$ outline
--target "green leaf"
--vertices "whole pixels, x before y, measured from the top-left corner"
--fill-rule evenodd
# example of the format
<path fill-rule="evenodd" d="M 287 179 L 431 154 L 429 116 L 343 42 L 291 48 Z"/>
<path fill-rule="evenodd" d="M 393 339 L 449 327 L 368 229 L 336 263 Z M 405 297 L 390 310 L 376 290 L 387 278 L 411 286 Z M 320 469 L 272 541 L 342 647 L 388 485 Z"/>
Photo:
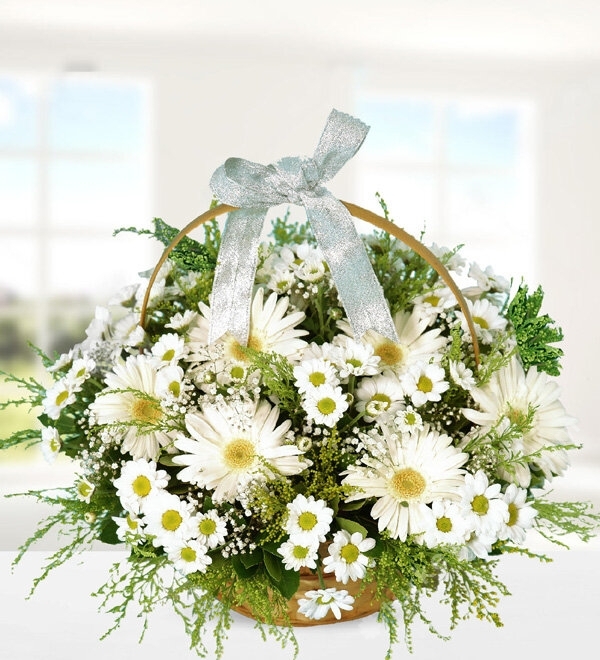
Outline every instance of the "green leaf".
<path fill-rule="evenodd" d="M 236 555 L 231 558 L 231 562 L 236 573 L 240 578 L 245 579 L 249 578 L 256 574 L 259 565 L 250 566 L 249 568 L 245 567 L 239 555 Z"/>
<path fill-rule="evenodd" d="M 340 507 L 340 510 L 349 512 L 358 510 L 365 505 L 365 500 L 358 500 L 347 503 L 343 503 Z"/>
<path fill-rule="evenodd" d="M 107 544 L 113 545 L 120 544 L 121 542 L 117 535 L 117 524 L 111 519 L 113 518 L 108 518 L 102 528 L 99 535 L 99 540 Z"/>
<path fill-rule="evenodd" d="M 335 520 L 341 529 L 346 531 L 352 534 L 360 531 L 364 538 L 368 536 L 368 532 L 366 528 L 358 522 L 344 518 L 340 517 L 336 517 Z"/>
<path fill-rule="evenodd" d="M 240 560 L 244 566 L 244 567 L 248 569 L 255 566 L 259 565 L 263 560 L 263 554 L 261 549 L 257 547 L 253 552 L 239 555 Z"/>
<path fill-rule="evenodd" d="M 282 564 L 280 559 L 272 554 L 265 551 L 264 556 L 264 563 L 267 571 L 269 575 L 276 584 L 279 584 L 282 578 L 283 568 Z"/>
<path fill-rule="evenodd" d="M 277 588 L 286 599 L 291 599 L 298 590 L 300 582 L 300 573 L 297 571 L 282 569 L 281 577 L 279 581 L 276 585 Z"/>

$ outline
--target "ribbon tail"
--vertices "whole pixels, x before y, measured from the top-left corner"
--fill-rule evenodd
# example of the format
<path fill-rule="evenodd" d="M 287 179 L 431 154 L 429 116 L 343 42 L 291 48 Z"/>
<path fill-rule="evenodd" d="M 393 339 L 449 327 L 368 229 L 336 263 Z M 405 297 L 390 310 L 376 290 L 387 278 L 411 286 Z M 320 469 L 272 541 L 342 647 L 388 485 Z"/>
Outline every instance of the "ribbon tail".
<path fill-rule="evenodd" d="M 242 345 L 246 345 L 249 337 L 252 296 L 258 257 L 258 250 L 266 209 L 250 208 L 233 211 L 229 214 L 222 234 L 211 299 L 211 318 L 209 332 L 209 343 L 213 343 L 229 331 Z"/>
<path fill-rule="evenodd" d="M 395 342 L 399 341 L 393 320 L 381 286 L 373 270 L 364 245 L 355 228 L 353 219 L 345 207 L 331 193 L 318 197 L 304 198 L 303 203 L 319 246 L 329 267 L 341 301 L 356 339 L 360 339 L 366 331 L 371 329 Z"/>

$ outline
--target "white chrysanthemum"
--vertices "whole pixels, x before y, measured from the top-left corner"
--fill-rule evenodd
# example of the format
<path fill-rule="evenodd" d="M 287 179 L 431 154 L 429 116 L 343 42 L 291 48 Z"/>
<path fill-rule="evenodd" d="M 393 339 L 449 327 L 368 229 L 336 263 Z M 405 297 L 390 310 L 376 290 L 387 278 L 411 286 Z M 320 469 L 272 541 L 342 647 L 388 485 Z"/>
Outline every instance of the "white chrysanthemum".
<path fill-rule="evenodd" d="M 371 538 L 365 538 L 359 531 L 352 534 L 344 530 L 340 530 L 334 535 L 332 543 L 328 547 L 329 556 L 324 558 L 323 563 L 325 572 L 334 572 L 336 580 L 345 584 L 350 580 L 355 581 L 364 578 L 367 568 L 372 560 L 364 554 L 375 547 L 375 540 Z"/>
<path fill-rule="evenodd" d="M 73 385 L 64 377 L 57 381 L 48 389 L 42 402 L 43 411 L 50 419 L 57 420 L 64 408 L 76 401 L 76 394 Z"/>
<path fill-rule="evenodd" d="M 286 570 L 290 570 L 299 571 L 303 566 L 312 569 L 317 569 L 318 550 L 319 546 L 318 542 L 314 543 L 299 542 L 290 539 L 282 544 L 277 551 L 282 556 L 284 565 Z"/>
<path fill-rule="evenodd" d="M 90 482 L 87 478 L 83 477 L 77 481 L 76 486 L 76 492 L 77 498 L 86 503 L 90 503 L 93 494 L 95 490 L 95 485 Z"/>
<path fill-rule="evenodd" d="M 194 323 L 198 316 L 198 313 L 192 310 L 187 309 L 182 313 L 178 312 L 172 317 L 169 322 L 165 324 L 165 327 L 178 331 L 185 331 Z"/>
<path fill-rule="evenodd" d="M 341 617 L 341 610 L 349 611 L 353 609 L 354 597 L 348 594 L 347 590 L 337 590 L 334 588 L 312 590 L 305 593 L 305 598 L 298 599 L 298 612 L 310 619 L 318 620 L 324 618 L 330 610 L 338 621 Z"/>
<path fill-rule="evenodd" d="M 123 517 L 112 517 L 113 521 L 116 523 L 117 527 L 116 535 L 121 542 L 129 543 L 131 545 L 139 545 L 145 541 L 145 536 L 143 533 L 143 528 L 144 524 L 142 520 L 133 513 L 129 512 Z"/>
<path fill-rule="evenodd" d="M 355 487 L 359 490 L 347 498 L 347 502 L 375 497 L 377 501 L 371 511 L 371 516 L 376 520 L 380 531 L 387 529 L 392 537 L 404 541 L 409 534 L 422 533 L 426 527 L 427 504 L 441 498 L 456 500 L 460 498 L 460 490 L 464 483 L 462 466 L 469 457 L 453 446 L 451 438 L 426 428 L 422 431 L 414 434 L 401 436 L 382 425 L 383 434 L 381 452 L 378 456 L 365 460 L 367 465 L 354 464 L 347 469 L 342 483 Z"/>
<path fill-rule="evenodd" d="M 155 390 L 157 395 L 162 399 L 172 399 L 179 400 L 187 389 L 191 389 L 191 384 L 184 381 L 184 372 L 182 368 L 175 365 L 161 367 L 156 376 L 156 386 Z"/>
<path fill-rule="evenodd" d="M 288 516 L 284 528 L 291 538 L 298 543 L 309 545 L 320 542 L 324 542 L 333 518 L 333 511 L 324 500 L 316 500 L 311 494 L 308 498 L 299 493 L 292 502 L 287 504 Z"/>
<path fill-rule="evenodd" d="M 68 352 L 60 355 L 52 365 L 45 368 L 49 373 L 53 373 L 62 370 L 73 362 L 74 350 L 71 348 Z"/>
<path fill-rule="evenodd" d="M 191 523 L 192 504 L 183 501 L 176 495 L 164 491 L 160 491 L 146 501 L 144 507 L 145 529 L 146 534 L 154 537 L 152 541 L 154 546 L 169 546 L 176 542 L 193 538 L 193 529 Z"/>
<path fill-rule="evenodd" d="M 304 393 L 314 388 L 327 384 L 334 387 L 339 384 L 339 379 L 331 363 L 327 360 L 320 358 L 313 358 L 311 359 L 304 359 L 299 365 L 295 366 L 293 371 L 295 379 L 295 384 L 299 392 Z"/>
<path fill-rule="evenodd" d="M 489 344 L 493 342 L 495 333 L 505 330 L 508 320 L 501 315 L 498 308 L 487 299 L 478 299 L 473 302 L 467 299 L 467 306 L 472 317 L 478 339 L 484 344 Z M 458 310 L 457 315 L 461 322 L 461 326 L 466 335 L 470 335 L 470 330 L 463 312 Z"/>
<path fill-rule="evenodd" d="M 416 297 L 413 301 L 416 311 L 423 317 L 427 319 L 429 325 L 433 324 L 439 315 L 453 308 L 457 305 L 456 297 L 448 287 L 442 286 L 434 289 L 428 293 Z"/>
<path fill-rule="evenodd" d="M 396 428 L 402 433 L 407 434 L 405 433 L 411 434 L 422 430 L 426 427 L 421 416 L 413 407 L 409 405 L 403 410 L 397 411 L 394 421 Z"/>
<path fill-rule="evenodd" d="M 79 389 L 84 382 L 88 379 L 97 365 L 93 359 L 85 357 L 86 358 L 79 358 L 73 361 L 73 363 L 66 376 L 66 380 L 72 386 L 73 390 Z"/>
<path fill-rule="evenodd" d="M 96 424 L 116 425 L 123 434 L 121 451 L 130 453 L 134 459 L 140 458 L 155 459 L 161 447 L 171 442 L 169 434 L 161 429 L 160 425 L 163 415 L 156 387 L 157 369 L 153 366 L 152 359 L 142 355 L 135 355 L 128 358 L 125 362 L 119 361 L 105 379 L 108 388 L 99 393 L 89 409 Z"/>
<path fill-rule="evenodd" d="M 205 513 L 199 513 L 192 517 L 192 522 L 193 536 L 196 538 L 210 549 L 215 548 L 223 544 L 227 535 L 227 525 L 225 520 L 220 517 L 214 509 L 212 509 Z"/>
<path fill-rule="evenodd" d="M 287 268 L 283 267 L 278 267 L 271 273 L 266 285 L 268 289 L 281 295 L 289 292 L 296 280 L 294 273 Z"/>
<path fill-rule="evenodd" d="M 467 473 L 465 477 L 461 503 L 461 508 L 467 523 L 476 533 L 496 539 L 500 530 L 509 521 L 509 514 L 508 505 L 502 498 L 501 488 L 500 484 L 489 484 L 487 476 L 483 471 L 479 470 L 473 475 Z"/>
<path fill-rule="evenodd" d="M 453 382 L 466 391 L 470 391 L 475 387 L 476 383 L 472 370 L 463 363 L 462 362 L 450 361 L 449 364 L 449 368 L 450 376 Z"/>
<path fill-rule="evenodd" d="M 459 552 L 459 558 L 471 561 L 475 558 L 483 559 L 487 559 L 492 551 L 492 545 L 497 541 L 497 536 L 483 533 L 472 532 L 468 537 L 466 542 Z"/>
<path fill-rule="evenodd" d="M 476 285 L 467 288 L 463 290 L 463 294 L 470 298 L 475 298 L 487 292 L 509 293 L 510 289 L 510 281 L 499 275 L 495 274 L 492 267 L 488 265 L 484 271 L 477 263 L 473 262 L 469 269 L 468 275 L 476 281 Z"/>
<path fill-rule="evenodd" d="M 264 288 L 258 288 L 252 301 L 248 342 L 248 347 L 261 352 L 274 352 L 284 356 L 293 362 L 299 359 L 306 342 L 299 338 L 307 334 L 308 331 L 295 327 L 305 319 L 304 312 L 297 311 L 288 313 L 289 301 L 288 297 L 280 297 L 273 292 L 264 300 Z M 201 304 L 200 309 L 202 313 L 189 333 L 188 345 L 192 360 L 196 354 L 201 355 L 208 343 L 208 339 L 211 311 L 208 306 Z M 248 359 L 236 338 L 229 334 L 220 339 L 225 344 L 225 358 L 247 363 Z"/>
<path fill-rule="evenodd" d="M 366 343 L 358 342 L 346 336 L 340 335 L 335 338 L 333 354 L 333 361 L 339 372 L 341 378 L 346 379 L 352 376 L 372 376 L 380 372 L 379 364 L 381 359 L 374 352 L 373 345 Z"/>
<path fill-rule="evenodd" d="M 163 470 L 158 470 L 155 462 L 142 458 L 125 463 L 122 467 L 120 475 L 113 483 L 116 488 L 116 493 L 124 509 L 133 513 L 138 513 L 144 510 L 144 503 L 152 496 L 166 487 L 169 480 L 168 474 Z"/>
<path fill-rule="evenodd" d="M 339 386 L 335 387 L 326 384 L 314 389 L 307 391 L 303 399 L 302 404 L 306 414 L 307 419 L 313 421 L 317 424 L 325 425 L 331 428 L 339 421 L 348 407 L 347 397 Z"/>
<path fill-rule="evenodd" d="M 469 537 L 472 530 L 468 525 L 467 520 L 463 517 L 461 509 L 457 503 L 446 500 L 436 500 L 432 502 L 431 511 L 431 515 L 424 532 L 423 541 L 429 547 L 435 547 L 439 545 L 463 545 Z"/>
<path fill-rule="evenodd" d="M 397 377 L 392 374 L 388 375 L 378 375 L 374 377 L 362 379 L 359 386 L 355 392 L 357 411 L 365 413 L 364 421 L 371 422 L 382 415 L 388 415 L 393 414 L 403 407 L 404 396 L 404 392 Z"/>
<path fill-rule="evenodd" d="M 62 444 L 59 433 L 55 427 L 42 427 L 41 434 L 41 443 L 40 445 L 42 453 L 46 461 L 50 464 L 54 463 L 57 455 L 59 454 Z"/>
<path fill-rule="evenodd" d="M 196 539 L 182 540 L 184 539 L 175 539 L 167 545 L 165 547 L 169 560 L 174 564 L 175 569 L 186 575 L 196 572 L 205 573 L 208 567 L 212 562 L 212 558 L 207 553 L 207 547 Z"/>
<path fill-rule="evenodd" d="M 395 314 L 393 319 L 399 341 L 397 343 L 370 330 L 365 333 L 363 340 L 372 345 L 376 356 L 380 357 L 380 370 L 390 369 L 400 376 L 413 364 L 420 361 L 428 362 L 432 360 L 438 361 L 441 356 L 441 351 L 447 343 L 439 328 L 427 330 L 429 323 L 429 319 L 421 315 L 418 311 L 408 312 L 399 311 Z M 340 328 L 349 335 L 348 326 L 340 322 Z"/>
<path fill-rule="evenodd" d="M 500 529 L 498 536 L 500 540 L 507 539 L 516 544 L 521 544 L 525 542 L 526 536 L 526 530 L 532 527 L 537 514 L 537 510 L 527 503 L 527 493 L 526 489 L 520 489 L 514 484 L 509 484 L 503 496 L 503 500 L 507 503 L 509 515 L 508 520 Z"/>
<path fill-rule="evenodd" d="M 497 475 L 509 481 L 515 481 L 520 487 L 529 487 L 531 476 L 529 466 L 518 459 L 538 452 L 547 446 L 570 444 L 568 428 L 575 420 L 567 414 L 559 399 L 560 393 L 558 385 L 545 374 L 532 367 L 525 373 L 519 361 L 514 357 L 509 364 L 494 373 L 488 383 L 483 388 L 475 388 L 470 392 L 478 409 L 463 409 L 463 415 L 472 422 L 481 426 L 484 432 L 495 426 L 505 418 L 512 423 L 523 422 L 533 410 L 530 429 L 523 435 L 521 453 L 516 455 L 517 461 L 511 464 L 511 472 L 504 471 Z M 544 452 L 533 461 L 549 480 L 554 475 L 561 475 L 568 465 L 568 458 L 565 450 L 557 450 Z M 516 447 L 512 447 L 510 453 L 515 454 Z"/>
<path fill-rule="evenodd" d="M 186 466 L 178 475 L 180 479 L 214 491 L 213 498 L 216 502 L 224 501 L 233 502 L 251 480 L 266 480 L 276 473 L 288 476 L 298 474 L 304 470 L 307 465 L 300 456 L 301 452 L 295 445 L 283 443 L 291 422 L 287 419 L 277 427 L 279 409 L 264 401 L 246 406 L 242 411 L 226 403 L 220 406 L 207 404 L 199 413 L 186 415 L 186 427 L 191 438 L 180 434 L 174 445 L 183 453 L 172 458 L 176 464 Z"/>
<path fill-rule="evenodd" d="M 418 407 L 423 405 L 429 401 L 441 401 L 441 395 L 449 388 L 449 384 L 445 379 L 445 370 L 438 364 L 421 363 L 413 364 L 401 378 L 401 384 L 406 395 L 410 397 L 414 406 Z"/>
<path fill-rule="evenodd" d="M 151 351 L 156 361 L 156 366 L 159 368 L 167 366 L 173 366 L 177 364 L 179 360 L 185 356 L 186 352 L 185 339 L 174 332 L 162 335 L 158 341 L 153 345 Z"/>

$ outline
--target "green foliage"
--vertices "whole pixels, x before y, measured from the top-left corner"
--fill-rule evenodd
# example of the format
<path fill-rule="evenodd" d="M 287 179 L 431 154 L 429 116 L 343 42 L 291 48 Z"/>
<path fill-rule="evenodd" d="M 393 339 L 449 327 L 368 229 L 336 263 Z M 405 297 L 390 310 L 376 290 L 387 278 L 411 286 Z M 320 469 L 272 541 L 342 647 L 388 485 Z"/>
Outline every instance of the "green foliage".
<path fill-rule="evenodd" d="M 593 512 L 593 505 L 588 502 L 557 502 L 541 499 L 537 499 L 531 503 L 538 513 L 536 520 L 536 529 L 543 537 L 552 542 L 563 547 L 568 548 L 567 544 L 558 539 L 570 533 L 578 537 L 583 541 L 587 542 L 596 536 L 600 530 L 600 515 Z"/>
<path fill-rule="evenodd" d="M 521 285 L 509 305 L 507 312 L 507 316 L 514 328 L 518 347 L 523 366 L 526 371 L 532 366 L 536 366 L 539 371 L 544 371 L 553 376 L 558 376 L 560 372 L 560 359 L 563 354 L 562 349 L 548 345 L 563 340 L 562 330 L 554 325 L 555 321 L 546 314 L 539 316 L 544 294 L 540 285 L 535 292 L 529 295 L 527 285 Z"/>
<path fill-rule="evenodd" d="M 288 209 L 282 218 L 277 218 L 273 220 L 272 227 L 270 235 L 276 245 L 287 245 L 306 242 L 312 245 L 316 245 L 316 240 L 313 234 L 309 222 L 292 222 L 290 219 L 290 211 Z"/>

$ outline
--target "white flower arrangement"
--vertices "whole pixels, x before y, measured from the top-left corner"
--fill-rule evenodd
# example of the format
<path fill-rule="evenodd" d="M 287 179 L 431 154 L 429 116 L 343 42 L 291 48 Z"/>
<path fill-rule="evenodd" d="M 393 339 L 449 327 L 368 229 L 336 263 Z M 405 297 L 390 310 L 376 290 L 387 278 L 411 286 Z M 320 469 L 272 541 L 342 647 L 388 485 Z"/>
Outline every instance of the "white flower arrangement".
<path fill-rule="evenodd" d="M 261 246 L 251 303 L 247 346 L 230 333 L 209 342 L 213 285 L 221 232 L 214 221 L 206 224 L 204 244 L 187 237 L 173 246 L 174 230 L 158 219 L 151 234 L 172 248 L 145 300 L 149 282 L 122 290 L 109 308 L 98 310 L 83 340 L 64 355 L 43 358 L 50 384 L 5 375 L 27 391 L 20 403 L 40 408 L 40 427 L 13 435 L 2 446 L 36 442 L 50 461 L 61 452 L 78 463 L 77 482 L 61 490 L 28 493 L 59 509 L 23 547 L 19 558 L 55 524 L 69 532 L 71 541 L 51 558 L 46 572 L 97 541 L 127 546 L 129 560 L 116 566 L 97 596 L 121 620 L 133 603 L 147 616 L 156 605 L 169 601 L 184 620 L 191 644 L 200 656 L 220 657 L 232 609 L 250 612 L 260 626 L 285 641 L 293 637 L 293 623 L 351 618 L 377 611 L 395 644 L 400 620 L 407 627 L 424 612 L 423 598 L 439 590 L 449 609 L 451 627 L 470 614 L 499 625 L 496 603 L 508 591 L 493 573 L 499 557 L 506 552 L 535 556 L 525 544 L 532 531 L 557 542 L 570 531 L 587 540 L 596 533 L 599 519 L 587 503 L 551 502 L 543 495 L 549 483 L 567 470 L 572 419 L 561 405 L 557 383 L 561 350 L 552 345 L 563 337 L 550 318 L 539 314 L 543 293 L 522 285 L 512 292 L 508 280 L 461 258 L 459 249 L 430 248 L 457 280 L 467 270 L 464 291 L 477 334 L 474 338 L 456 298 L 432 266 L 390 234 L 378 231 L 363 239 L 371 266 L 380 283 L 398 337 L 394 340 L 372 330 L 355 337 L 328 265 L 308 227 L 285 218 L 275 220 L 271 240 Z M 365 612 L 357 606 L 366 588 L 375 606 Z M 205 629 L 214 624 L 215 649 L 207 647 Z M 316 588 L 305 588 L 306 575 L 317 579 Z"/>

